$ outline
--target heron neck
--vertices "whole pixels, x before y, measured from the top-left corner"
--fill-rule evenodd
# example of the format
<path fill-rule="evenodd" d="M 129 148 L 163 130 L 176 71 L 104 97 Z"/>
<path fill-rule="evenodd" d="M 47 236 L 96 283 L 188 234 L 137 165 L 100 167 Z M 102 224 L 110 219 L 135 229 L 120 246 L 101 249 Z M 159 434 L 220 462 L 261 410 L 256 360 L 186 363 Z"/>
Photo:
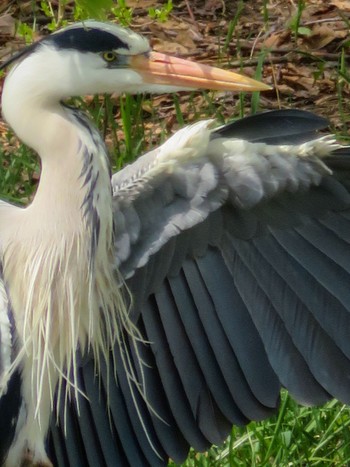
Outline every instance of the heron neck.
<path fill-rule="evenodd" d="M 33 201 L 33 206 L 40 205 L 41 209 L 53 209 L 57 217 L 60 208 L 67 210 L 67 206 L 79 208 L 84 194 L 81 190 L 82 183 L 79 179 L 84 163 L 84 151 L 78 128 L 69 120 L 69 116 L 58 102 L 55 107 L 51 106 L 34 107 L 27 122 L 23 122 L 21 118 L 17 118 L 15 130 L 19 137 L 28 145 L 36 150 L 41 160 L 41 174 L 37 192 Z M 90 164 L 95 164 L 93 159 Z"/>
<path fill-rule="evenodd" d="M 45 83 L 43 76 L 37 76 L 36 70 L 26 67 L 24 62 L 18 65 L 13 69 L 5 80 L 1 100 L 3 117 L 13 129 L 20 140 L 40 154 L 46 152 L 45 147 L 54 143 L 58 143 L 58 138 L 52 140 L 52 136 L 59 133 L 54 131 L 58 115 L 62 114 L 59 99 L 49 95 L 46 92 Z M 63 137 L 60 141 L 64 144 Z"/>
<path fill-rule="evenodd" d="M 86 221 L 87 217 L 97 215 L 102 222 L 109 224 L 112 213 L 109 165 L 104 144 L 97 131 L 78 111 L 61 106 L 61 110 L 51 114 L 47 113 L 47 121 L 49 121 L 50 145 L 41 147 L 40 154 L 42 165 L 42 170 L 39 184 L 36 195 L 33 201 L 33 206 L 39 207 L 40 211 L 51 205 L 55 219 L 71 217 L 67 222 L 77 226 L 77 216 Z M 58 217 L 58 210 L 62 215 Z"/>
<path fill-rule="evenodd" d="M 45 96 L 45 90 L 41 91 L 33 76 L 28 77 L 16 70 L 5 83 L 2 98 L 2 108 L 5 118 L 21 140 L 39 154 L 42 164 L 42 171 L 37 192 L 32 203 L 25 211 L 29 218 L 35 218 L 43 231 L 52 231 L 69 235 L 72 230 L 85 230 L 86 234 L 97 237 L 98 232 L 101 247 L 109 245 L 112 237 L 112 202 L 109 166 L 104 144 L 96 130 L 77 111 L 64 107 L 57 98 Z"/>
<path fill-rule="evenodd" d="M 71 117 L 72 112 L 61 104 L 59 95 L 54 95 L 44 80 L 48 79 L 42 74 L 38 73 L 37 66 L 31 66 L 30 60 L 25 60 L 14 67 L 5 81 L 2 94 L 2 113 L 8 124 L 12 127 L 19 139 L 38 153 L 42 161 L 43 171 L 50 166 L 58 173 L 65 172 L 71 172 L 78 161 L 77 155 L 81 144 L 79 132 L 80 129 Z"/>

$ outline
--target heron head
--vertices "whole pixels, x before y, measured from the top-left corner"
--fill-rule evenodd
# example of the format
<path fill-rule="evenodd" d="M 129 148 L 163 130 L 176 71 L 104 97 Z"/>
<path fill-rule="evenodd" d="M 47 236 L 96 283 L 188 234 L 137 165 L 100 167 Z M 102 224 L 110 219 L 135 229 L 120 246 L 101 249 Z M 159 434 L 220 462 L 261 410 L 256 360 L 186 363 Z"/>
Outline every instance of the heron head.
<path fill-rule="evenodd" d="M 18 69 L 27 82 L 40 94 L 49 98 L 59 99 L 70 96 L 100 93 L 110 93 L 167 92 L 185 89 L 196 89 L 201 88 L 223 90 L 244 91 L 267 90 L 268 86 L 251 79 L 235 73 L 181 59 L 152 51 L 147 40 L 142 36 L 132 31 L 113 24 L 94 21 L 87 21 L 72 25 L 53 34 L 32 45 L 18 55 L 19 60 L 14 70 Z"/>

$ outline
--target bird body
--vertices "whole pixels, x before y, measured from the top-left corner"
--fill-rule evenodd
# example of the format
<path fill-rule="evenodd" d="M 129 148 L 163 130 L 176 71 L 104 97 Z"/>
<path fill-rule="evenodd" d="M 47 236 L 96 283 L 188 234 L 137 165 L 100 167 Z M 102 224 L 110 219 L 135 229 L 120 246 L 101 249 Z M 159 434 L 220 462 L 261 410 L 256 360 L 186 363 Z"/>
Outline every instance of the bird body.
<path fill-rule="evenodd" d="M 38 152 L 43 167 L 38 188 L 32 203 L 24 209 L 0 201 L 0 433 L 7 431 L 1 424 L 1 414 L 12 410 L 8 432 L 0 442 L 0 453 L 7 467 L 27 462 L 32 465 L 62 465 L 163 465 L 169 456 L 181 463 L 190 445 L 201 451 L 225 438 L 232 423 L 242 424 L 269 416 L 278 406 L 280 386 L 285 386 L 300 403 L 318 404 L 333 396 L 350 402 L 348 291 L 345 285 L 350 269 L 346 253 L 339 255 L 340 247 L 350 242 L 347 225 L 350 202 L 347 185 L 332 174 L 332 153 L 338 153 L 337 171 L 347 160 L 331 136 L 320 137 L 317 132 L 325 126 L 325 120 L 304 112 L 284 111 L 253 117 L 217 129 L 210 119 L 184 128 L 159 147 L 110 177 L 107 153 L 99 133 L 82 113 L 60 102 L 68 96 L 103 92 L 153 92 L 196 87 L 255 90 L 267 88 L 251 79 L 152 52 L 143 37 L 113 25 L 88 21 L 63 29 L 19 53 L 5 83 L 2 98 L 3 115 L 22 140 Z M 45 439 L 51 416 L 49 453 L 47 457 Z M 299 252 L 308 243 L 308 254 Z"/>
<path fill-rule="evenodd" d="M 40 149 L 42 168 L 40 183 L 34 201 L 26 208 L 4 206 L 0 211 L 2 260 L 5 282 L 12 285 L 8 292 L 16 324 L 16 330 L 22 346 L 16 359 L 24 360 L 22 374 L 23 386 L 29 392 L 23 396 L 27 401 L 31 400 L 33 413 L 28 412 L 27 419 L 36 421 L 26 428 L 18 438 L 19 452 L 14 449 L 14 461 L 8 460 L 9 465 L 17 465 L 24 441 L 28 440 L 29 449 L 36 453 L 38 432 L 42 441 L 47 430 L 57 380 L 63 381 L 62 369 L 68 364 L 68 374 L 72 373 L 71 382 L 75 388 L 76 361 L 75 357 L 78 346 L 84 349 L 88 340 L 95 352 L 102 351 L 106 355 L 114 343 L 115 336 L 111 328 L 105 334 L 101 327 L 102 320 L 109 322 L 115 320 L 114 309 L 118 301 L 113 295 L 113 290 L 118 290 L 112 266 L 112 202 L 108 161 L 104 146 L 100 139 L 86 133 L 83 123 L 73 111 L 63 107 L 54 111 L 43 105 L 40 118 L 41 122 L 30 116 L 34 130 L 28 134 L 34 137 L 44 122 L 52 145 Z M 12 97 L 5 87 L 4 94 L 4 110 L 6 114 L 6 96 Z M 106 298 L 101 287 L 111 291 Z M 36 438 L 31 440 L 34 433 Z"/>

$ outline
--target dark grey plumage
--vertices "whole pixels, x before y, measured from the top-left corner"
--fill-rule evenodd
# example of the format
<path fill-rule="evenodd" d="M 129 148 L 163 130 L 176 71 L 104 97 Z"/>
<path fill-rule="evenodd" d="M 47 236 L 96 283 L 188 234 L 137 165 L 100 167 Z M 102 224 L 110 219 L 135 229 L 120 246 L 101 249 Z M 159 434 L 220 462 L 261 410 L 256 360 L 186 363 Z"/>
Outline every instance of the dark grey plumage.
<path fill-rule="evenodd" d="M 285 386 L 300 403 L 319 404 L 333 397 L 349 403 L 350 383 L 349 339 L 350 323 L 348 286 L 350 269 L 349 243 L 350 237 L 348 150 L 343 150 L 335 157 L 336 173 L 323 172 L 321 183 L 295 192 L 285 192 L 265 200 L 250 208 L 241 209 L 227 198 L 219 209 L 214 209 L 199 223 L 172 236 L 140 265 L 127 254 L 119 261 L 129 277 L 127 283 L 135 298 L 132 315 L 148 345 L 139 343 L 140 353 L 145 363 L 144 390 L 151 406 L 146 404 L 135 387 L 134 396 L 148 434 L 147 438 L 135 409 L 122 364 L 118 366 L 118 386 L 111 378 L 111 429 L 103 415 L 106 410 L 106 375 L 102 375 L 102 386 L 93 385 L 93 363 L 89 361 L 81 366 L 81 377 L 91 403 L 82 400 L 80 410 L 84 420 L 91 420 L 90 426 L 78 419 L 76 408 L 72 407 L 67 441 L 63 442 L 58 428 L 53 426 L 49 451 L 56 456 L 58 465 L 78 465 L 94 461 L 88 457 L 92 445 L 99 454 L 98 465 L 110 465 L 111 456 L 115 456 L 117 465 L 144 466 L 166 465 L 167 455 L 179 462 L 183 461 L 190 445 L 201 451 L 226 438 L 232 423 L 239 424 L 268 417 L 278 409 L 280 387 Z M 299 143 L 307 135 L 317 137 L 316 131 L 324 127 L 324 120 L 304 112 L 283 111 L 272 113 L 283 132 L 292 124 L 291 134 L 281 137 Z M 250 141 L 260 140 L 263 133 L 271 143 L 269 113 L 250 117 L 219 130 L 221 135 L 235 135 L 235 124 Z M 135 236 L 133 246 L 140 241 L 139 251 L 149 246 L 146 228 L 143 236 Z M 128 221 L 135 225 L 140 214 L 136 203 Z M 276 145 L 281 141 L 276 133 Z M 332 156 L 326 162 L 332 166 Z M 114 357 L 119 359 L 117 348 Z"/>

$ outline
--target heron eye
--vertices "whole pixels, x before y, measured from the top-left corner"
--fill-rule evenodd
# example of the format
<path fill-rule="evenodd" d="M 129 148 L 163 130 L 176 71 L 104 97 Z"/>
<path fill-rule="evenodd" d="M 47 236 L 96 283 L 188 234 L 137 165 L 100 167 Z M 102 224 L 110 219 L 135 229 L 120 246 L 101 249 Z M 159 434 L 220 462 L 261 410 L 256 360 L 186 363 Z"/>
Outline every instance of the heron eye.
<path fill-rule="evenodd" d="M 117 59 L 117 55 L 113 52 L 104 52 L 102 55 L 103 59 L 107 62 L 112 62 L 116 60 Z"/>

